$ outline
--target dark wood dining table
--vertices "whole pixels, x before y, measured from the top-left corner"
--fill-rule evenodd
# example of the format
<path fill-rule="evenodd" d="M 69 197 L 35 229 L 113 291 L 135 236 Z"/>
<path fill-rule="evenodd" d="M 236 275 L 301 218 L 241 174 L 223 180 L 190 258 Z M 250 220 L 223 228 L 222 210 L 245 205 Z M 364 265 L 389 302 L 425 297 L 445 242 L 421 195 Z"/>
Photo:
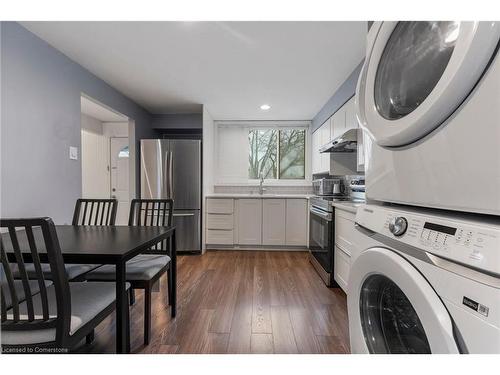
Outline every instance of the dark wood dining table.
<path fill-rule="evenodd" d="M 171 247 L 171 272 L 172 298 L 171 305 L 173 317 L 176 312 L 176 248 L 175 227 L 147 226 L 88 226 L 56 225 L 56 229 L 64 262 L 76 264 L 110 264 L 116 266 L 116 353 L 125 353 L 130 351 L 126 344 L 126 311 L 128 302 L 126 286 L 126 262 L 137 255 L 144 252 L 160 241 L 169 240 Z M 26 263 L 31 261 L 31 255 L 27 241 L 23 242 L 20 237 L 19 245 Z M 40 262 L 49 262 L 43 248 L 39 248 Z M 7 253 L 9 261 L 15 261 L 15 253 Z M 7 236 L 2 235 L 4 240 L 9 240 Z"/>

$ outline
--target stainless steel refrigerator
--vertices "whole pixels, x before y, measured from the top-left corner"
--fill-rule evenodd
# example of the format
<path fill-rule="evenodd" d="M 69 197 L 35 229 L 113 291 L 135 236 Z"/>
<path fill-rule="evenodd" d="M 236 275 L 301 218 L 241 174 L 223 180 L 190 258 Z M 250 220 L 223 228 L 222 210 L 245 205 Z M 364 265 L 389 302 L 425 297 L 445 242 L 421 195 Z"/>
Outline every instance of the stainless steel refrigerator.
<path fill-rule="evenodd" d="M 178 139 L 173 140 L 165 139 L 150 139 L 141 141 L 141 198 L 146 199 L 161 199 L 170 198 L 174 200 L 173 222 L 177 231 L 177 251 L 201 251 L 201 141 Z"/>

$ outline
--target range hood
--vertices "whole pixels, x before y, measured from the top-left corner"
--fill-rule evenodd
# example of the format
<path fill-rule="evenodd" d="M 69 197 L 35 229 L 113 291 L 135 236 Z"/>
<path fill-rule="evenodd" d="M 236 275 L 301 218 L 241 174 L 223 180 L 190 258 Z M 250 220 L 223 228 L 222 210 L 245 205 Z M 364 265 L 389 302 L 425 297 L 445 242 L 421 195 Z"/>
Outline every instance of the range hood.
<path fill-rule="evenodd" d="M 357 135 L 358 129 L 350 129 L 340 136 L 332 140 L 328 143 L 320 148 L 319 151 L 321 153 L 326 153 L 349 152 L 357 152 Z"/>

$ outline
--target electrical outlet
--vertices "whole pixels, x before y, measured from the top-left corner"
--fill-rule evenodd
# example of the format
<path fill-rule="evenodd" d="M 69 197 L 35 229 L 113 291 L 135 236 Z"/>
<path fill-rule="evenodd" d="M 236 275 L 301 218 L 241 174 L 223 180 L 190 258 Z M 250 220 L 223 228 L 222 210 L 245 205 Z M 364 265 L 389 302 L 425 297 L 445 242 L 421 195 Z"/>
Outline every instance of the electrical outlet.
<path fill-rule="evenodd" d="M 73 146 L 70 146 L 69 149 L 69 158 L 72 160 L 78 160 L 78 148 Z"/>

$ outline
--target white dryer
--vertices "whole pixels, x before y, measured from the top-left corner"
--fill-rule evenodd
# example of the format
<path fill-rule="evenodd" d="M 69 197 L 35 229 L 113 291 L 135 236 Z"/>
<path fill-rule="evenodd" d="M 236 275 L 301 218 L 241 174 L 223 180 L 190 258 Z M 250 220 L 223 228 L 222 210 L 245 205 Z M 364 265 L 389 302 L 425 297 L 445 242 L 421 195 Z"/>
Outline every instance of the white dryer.
<path fill-rule="evenodd" d="M 349 281 L 348 308 L 351 352 L 356 353 L 500 353 L 500 219 L 496 218 L 482 220 L 439 214 L 432 210 L 412 210 L 380 205 L 364 205 L 357 209 L 356 227 L 365 239 L 365 247 L 352 263 Z"/>
<path fill-rule="evenodd" d="M 358 120 L 365 131 L 365 144 L 366 196 L 372 200 L 487 214 L 500 215 L 500 56 L 498 52 L 500 36 L 500 22 L 375 22 L 369 31 L 366 58 L 357 86 L 356 103 Z"/>

